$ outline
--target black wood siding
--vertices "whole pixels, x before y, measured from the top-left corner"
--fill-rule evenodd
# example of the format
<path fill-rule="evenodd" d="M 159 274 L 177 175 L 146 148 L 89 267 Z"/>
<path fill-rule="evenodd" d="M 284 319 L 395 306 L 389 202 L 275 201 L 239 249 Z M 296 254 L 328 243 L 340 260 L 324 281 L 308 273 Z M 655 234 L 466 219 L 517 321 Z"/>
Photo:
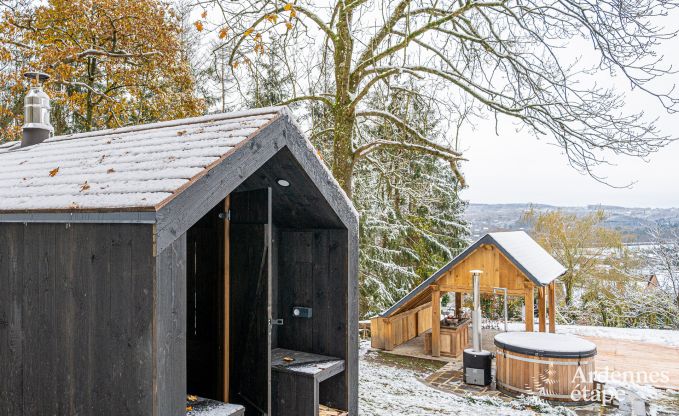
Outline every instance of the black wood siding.
<path fill-rule="evenodd" d="M 278 347 L 342 358 L 349 363 L 351 346 L 348 342 L 349 294 L 347 283 L 349 260 L 347 231 L 331 229 L 299 230 L 288 230 L 281 229 L 279 233 L 278 306 L 278 317 L 284 318 L 284 325 L 278 328 Z M 347 380 L 347 371 L 321 383 L 320 402 L 337 408 L 344 409 L 350 408 Z M 293 306 L 313 307 L 313 316 L 309 319 L 292 317 Z"/>
<path fill-rule="evenodd" d="M 153 311 L 155 291 L 154 284 L 153 231 L 151 225 L 65 224 L 12 224 L 2 223 L 0 230 L 0 415 L 149 415 L 154 413 L 153 385 L 155 379 Z"/>

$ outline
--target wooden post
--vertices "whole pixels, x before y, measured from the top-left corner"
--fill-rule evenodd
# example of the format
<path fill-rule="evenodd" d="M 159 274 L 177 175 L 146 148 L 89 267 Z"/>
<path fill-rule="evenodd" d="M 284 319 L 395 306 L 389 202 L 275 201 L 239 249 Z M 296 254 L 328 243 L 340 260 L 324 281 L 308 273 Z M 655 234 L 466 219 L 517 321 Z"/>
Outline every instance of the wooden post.
<path fill-rule="evenodd" d="M 384 318 L 382 329 L 383 327 L 384 350 L 389 351 L 393 350 L 394 346 L 394 337 L 391 320 L 388 318 Z"/>
<path fill-rule="evenodd" d="M 224 211 L 227 215 L 224 220 L 224 310 L 223 353 L 223 378 L 224 382 L 223 389 L 223 402 L 230 402 L 230 394 L 229 390 L 230 378 L 230 292 L 230 223 L 228 215 L 230 208 L 230 197 L 228 194 L 224 201 Z"/>
<path fill-rule="evenodd" d="M 439 357 L 440 355 L 440 310 L 440 291 L 438 285 L 431 285 L 432 295 L 431 307 L 432 313 L 432 357 Z"/>
<path fill-rule="evenodd" d="M 455 314 L 456 316 L 460 316 L 461 312 L 462 300 L 462 293 L 460 292 L 455 292 Z"/>
<path fill-rule="evenodd" d="M 548 285 L 549 291 L 549 333 L 555 333 L 555 323 L 556 325 L 555 318 L 556 309 L 555 288 L 555 281 L 553 281 Z"/>
<path fill-rule="evenodd" d="M 545 287 L 538 287 L 538 308 L 539 328 L 539 332 L 546 332 L 546 308 L 545 291 Z"/>
<path fill-rule="evenodd" d="M 532 286 L 527 289 L 524 297 L 525 301 L 525 320 L 526 332 L 534 332 L 534 297 L 533 288 Z"/>

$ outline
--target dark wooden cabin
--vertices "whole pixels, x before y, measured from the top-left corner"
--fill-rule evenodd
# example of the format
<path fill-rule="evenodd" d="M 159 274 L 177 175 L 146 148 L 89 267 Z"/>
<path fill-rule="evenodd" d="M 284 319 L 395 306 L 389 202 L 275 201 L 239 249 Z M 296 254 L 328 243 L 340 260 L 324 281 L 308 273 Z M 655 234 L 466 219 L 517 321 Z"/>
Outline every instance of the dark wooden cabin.
<path fill-rule="evenodd" d="M 358 222 L 356 211 L 284 108 L 268 108 L 53 138 L 34 146 L 21 148 L 17 142 L 0 146 L 0 415 L 185 415 L 187 394 L 242 405 L 247 415 L 317 415 L 319 403 L 357 415 L 357 244 Z"/>

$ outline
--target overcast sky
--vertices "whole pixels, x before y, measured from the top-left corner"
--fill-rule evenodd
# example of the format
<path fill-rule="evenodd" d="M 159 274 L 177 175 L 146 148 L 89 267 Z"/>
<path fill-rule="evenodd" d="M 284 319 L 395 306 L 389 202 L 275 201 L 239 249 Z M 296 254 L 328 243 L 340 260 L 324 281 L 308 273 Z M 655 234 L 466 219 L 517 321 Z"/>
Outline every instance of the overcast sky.
<path fill-rule="evenodd" d="M 618 189 L 605 185 L 586 175 L 581 174 L 569 166 L 561 148 L 550 144 L 552 139 L 545 138 L 539 141 L 527 132 L 517 133 L 515 127 L 503 125 L 496 136 L 493 121 L 477 124 L 475 131 L 462 134 L 462 148 L 469 161 L 464 163 L 463 168 L 469 187 L 462 193 L 462 197 L 472 203 L 502 203 L 525 202 L 569 206 L 597 204 L 637 207 L 679 207 L 679 142 L 674 142 L 645 160 L 621 156 L 607 157 L 607 162 L 614 164 L 596 169 L 597 174 L 606 177 L 608 183 L 621 186 L 633 183 L 631 187 Z M 656 99 L 637 91 L 626 91 L 629 112 L 642 111 L 651 118 L 658 118 L 658 125 L 664 134 L 679 138 L 679 114 L 668 114 L 658 103 Z M 665 62 L 679 68 L 679 57 L 675 52 L 679 49 L 679 37 L 664 43 Z M 611 82 L 623 90 L 629 85 L 622 77 L 604 74 L 597 82 Z M 679 75 L 664 80 L 659 86 L 667 91 L 679 80 Z M 585 64 L 595 62 L 594 53 L 589 57 L 581 55 L 582 48 L 578 47 L 580 57 Z"/>

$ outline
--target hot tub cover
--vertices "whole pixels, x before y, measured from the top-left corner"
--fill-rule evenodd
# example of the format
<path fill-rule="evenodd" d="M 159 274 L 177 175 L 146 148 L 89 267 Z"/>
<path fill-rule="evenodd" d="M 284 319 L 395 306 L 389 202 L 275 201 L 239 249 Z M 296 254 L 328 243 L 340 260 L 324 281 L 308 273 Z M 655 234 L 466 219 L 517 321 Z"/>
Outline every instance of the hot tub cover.
<path fill-rule="evenodd" d="M 583 358 L 595 356 L 597 352 L 595 344 L 579 337 L 571 335 L 534 332 L 505 332 L 495 336 L 494 341 L 495 345 L 500 348 L 505 350 L 527 355 L 540 356 L 558 358 Z"/>

